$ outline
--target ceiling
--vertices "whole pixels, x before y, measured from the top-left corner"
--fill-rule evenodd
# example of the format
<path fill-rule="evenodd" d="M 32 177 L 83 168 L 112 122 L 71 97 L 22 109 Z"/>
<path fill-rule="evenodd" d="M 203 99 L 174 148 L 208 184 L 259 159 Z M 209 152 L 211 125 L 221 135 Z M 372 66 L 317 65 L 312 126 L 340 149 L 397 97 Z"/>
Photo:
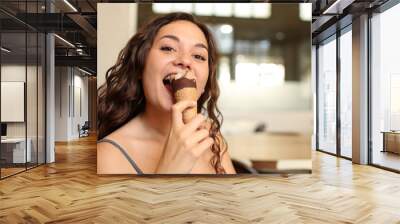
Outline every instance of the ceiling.
<path fill-rule="evenodd" d="M 2 36 L 2 43 L 13 42 L 15 49 L 24 50 L 17 46 L 25 46 L 25 41 L 24 34 L 18 34 L 28 28 L 28 32 L 32 31 L 47 32 L 54 32 L 62 38 L 76 46 L 73 48 L 60 38 L 55 38 L 56 50 L 56 62 L 60 65 L 77 64 L 82 63 L 90 69 L 95 72 L 96 68 L 97 40 L 96 32 L 97 24 L 97 2 L 111 3 L 120 2 L 133 2 L 135 1 L 95 0 L 47 0 L 47 7 L 45 0 L 31 1 L 0 0 L 0 13 L 1 29 L 3 33 L 9 33 Z M 228 21 L 241 29 L 236 38 L 241 39 L 260 39 L 259 36 L 268 37 L 273 41 L 276 41 L 275 34 L 279 32 L 285 33 L 286 40 L 296 39 L 304 32 L 309 33 L 309 29 L 303 28 L 308 24 L 297 20 L 287 19 L 289 14 L 298 12 L 289 12 L 284 4 L 275 5 L 275 9 L 278 13 L 273 14 L 272 19 L 259 19 L 221 18 L 203 16 L 202 20 L 209 23 L 219 23 Z M 355 15 L 360 12 L 376 7 L 384 3 L 387 0 L 335 0 L 345 2 L 345 3 L 340 13 L 336 13 L 324 14 L 327 8 L 334 4 L 333 0 L 278 1 L 277 1 L 267 1 L 270 2 L 291 2 L 295 3 L 304 2 L 312 3 L 312 36 L 315 40 L 318 36 L 329 35 L 323 34 L 339 20 L 349 15 Z M 152 15 L 151 4 L 141 4 L 139 9 L 140 13 L 139 23 L 143 22 L 145 17 Z M 34 43 L 28 45 L 28 54 L 36 47 Z"/>
<path fill-rule="evenodd" d="M 64 0 L 48 0 L 46 6 L 46 1 L 27 1 L 1 0 L 0 5 L 0 16 L 2 35 L 2 45 L 14 50 L 3 56 L 3 60 L 11 61 L 15 63 L 24 59 L 25 55 L 28 59 L 35 57 L 37 49 L 36 39 L 32 40 L 38 33 L 45 32 L 54 32 L 59 36 L 55 38 L 55 43 L 56 65 L 64 65 L 79 66 L 84 68 L 93 73 L 96 71 L 96 20 L 96 10 L 97 0 L 68 0 L 69 6 Z M 29 32 L 25 41 L 25 31 Z M 67 44 L 63 39 L 74 45 Z M 35 33 L 35 35 L 29 33 Z"/>
<path fill-rule="evenodd" d="M 351 24 L 353 17 L 357 17 L 361 14 L 371 12 L 389 0 L 309 0 L 312 4 L 312 12 L 313 16 L 312 23 L 312 38 L 313 44 L 316 44 L 337 32 L 337 31 Z"/>

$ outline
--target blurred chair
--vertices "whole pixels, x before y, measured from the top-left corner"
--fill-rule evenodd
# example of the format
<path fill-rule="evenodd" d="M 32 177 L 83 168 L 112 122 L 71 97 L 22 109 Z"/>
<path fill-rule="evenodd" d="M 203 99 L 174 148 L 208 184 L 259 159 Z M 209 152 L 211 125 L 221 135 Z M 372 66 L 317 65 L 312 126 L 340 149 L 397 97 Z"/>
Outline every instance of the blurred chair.
<path fill-rule="evenodd" d="M 265 122 L 261 122 L 257 124 L 254 130 L 254 133 L 265 132 L 266 132 L 267 126 Z"/>
<path fill-rule="evenodd" d="M 87 137 L 89 134 L 90 124 L 89 126 L 89 121 L 85 121 L 84 125 L 81 128 L 79 124 L 78 125 L 79 138 L 82 137 Z"/>
<path fill-rule="evenodd" d="M 247 165 L 237 160 L 233 159 L 232 158 L 232 162 L 237 174 L 247 173 L 250 174 L 258 174 L 258 173 L 254 168 L 250 167 Z"/>

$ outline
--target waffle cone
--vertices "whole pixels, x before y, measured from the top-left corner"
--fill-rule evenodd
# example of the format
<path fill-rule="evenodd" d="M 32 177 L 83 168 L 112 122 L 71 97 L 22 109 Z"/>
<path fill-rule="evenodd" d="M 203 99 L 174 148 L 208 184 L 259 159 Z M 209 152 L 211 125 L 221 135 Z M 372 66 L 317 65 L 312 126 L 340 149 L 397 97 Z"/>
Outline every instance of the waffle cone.
<path fill-rule="evenodd" d="M 197 101 L 197 89 L 192 87 L 188 88 L 188 87 L 180 89 L 174 93 L 174 95 L 176 102 L 182 101 L 185 100 L 193 101 Z M 183 121 L 185 124 L 191 121 L 197 114 L 197 107 L 192 107 L 183 111 Z"/>

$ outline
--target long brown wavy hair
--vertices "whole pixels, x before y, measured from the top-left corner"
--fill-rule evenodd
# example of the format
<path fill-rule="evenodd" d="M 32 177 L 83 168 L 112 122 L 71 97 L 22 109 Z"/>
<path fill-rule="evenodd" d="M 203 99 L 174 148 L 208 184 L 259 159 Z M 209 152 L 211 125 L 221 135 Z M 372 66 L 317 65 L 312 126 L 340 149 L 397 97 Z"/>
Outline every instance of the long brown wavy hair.
<path fill-rule="evenodd" d="M 197 21 L 191 14 L 183 13 L 171 13 L 156 18 L 144 26 L 128 41 L 126 45 L 120 52 L 116 63 L 106 71 L 106 81 L 98 90 L 98 139 L 102 139 L 144 111 L 146 102 L 140 77 L 143 73 L 146 59 L 153 43 L 154 39 L 161 27 L 175 21 L 182 20 L 189 21 L 199 27 L 206 37 L 208 45 L 208 56 L 209 76 L 203 93 L 199 98 L 197 104 L 197 112 L 206 111 L 208 116 L 211 120 L 210 137 L 214 138 L 214 143 L 211 148 L 214 155 L 209 162 L 214 168 L 217 174 L 221 174 L 226 173 L 221 164 L 221 159 L 225 150 L 221 155 L 221 150 L 227 146 L 226 142 L 220 133 L 220 129 L 223 119 L 222 115 L 217 106 L 217 100 L 219 96 L 219 88 L 216 73 L 218 58 L 215 41 L 209 29 L 203 24 Z"/>

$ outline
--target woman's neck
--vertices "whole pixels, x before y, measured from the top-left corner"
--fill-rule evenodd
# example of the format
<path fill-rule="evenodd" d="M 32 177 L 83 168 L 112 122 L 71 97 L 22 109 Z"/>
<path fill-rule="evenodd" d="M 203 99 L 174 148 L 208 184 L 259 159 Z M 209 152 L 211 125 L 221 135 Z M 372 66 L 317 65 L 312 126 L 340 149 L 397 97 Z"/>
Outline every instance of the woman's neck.
<path fill-rule="evenodd" d="M 164 139 L 168 136 L 170 130 L 171 122 L 171 114 L 167 112 L 158 110 L 155 109 L 146 105 L 145 111 L 141 114 L 141 119 L 145 128 L 148 129 L 149 133 L 153 135 L 157 138 Z"/>

